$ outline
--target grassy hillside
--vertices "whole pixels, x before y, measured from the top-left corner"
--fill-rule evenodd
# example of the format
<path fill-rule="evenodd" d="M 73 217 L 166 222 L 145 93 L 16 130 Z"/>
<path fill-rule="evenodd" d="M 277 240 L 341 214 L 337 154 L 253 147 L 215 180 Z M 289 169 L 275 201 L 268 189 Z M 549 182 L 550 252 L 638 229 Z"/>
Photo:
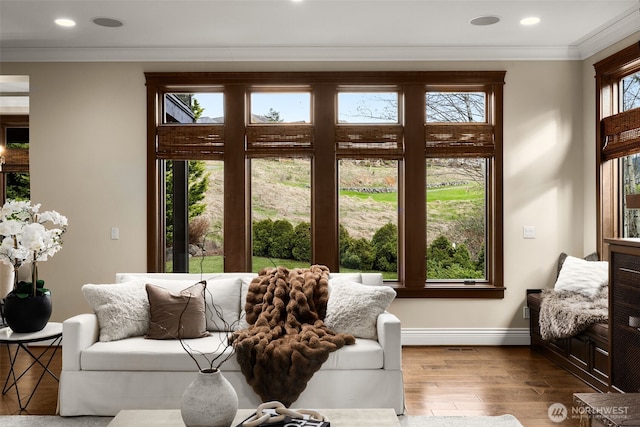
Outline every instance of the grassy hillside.
<path fill-rule="evenodd" d="M 482 176 L 481 165 L 442 160 L 429 163 L 427 170 L 427 245 L 439 236 L 444 234 L 452 242 L 466 243 L 475 257 L 483 243 L 483 232 L 484 190 L 483 185 L 476 182 L 477 176 Z M 397 188 L 398 182 L 397 161 L 366 161 L 344 160 L 339 162 L 339 213 L 341 224 L 347 228 L 351 237 L 371 239 L 376 230 L 388 223 L 397 224 Z M 253 159 L 251 175 L 253 220 L 271 219 L 286 219 L 294 225 L 303 221 L 310 222 L 310 179 L 311 161 L 303 159 Z M 206 198 L 207 208 L 205 215 L 210 221 L 218 246 L 222 247 L 223 177 L 222 162 L 207 162 L 210 184 Z M 206 267 L 203 271 L 221 271 L 223 262 L 219 259 L 204 260 Z M 254 271 L 273 263 L 269 260 L 254 259 Z M 200 271 L 200 262 L 196 258 L 192 263 L 195 271 Z M 272 260 L 280 265 L 289 265 L 286 260 Z"/>

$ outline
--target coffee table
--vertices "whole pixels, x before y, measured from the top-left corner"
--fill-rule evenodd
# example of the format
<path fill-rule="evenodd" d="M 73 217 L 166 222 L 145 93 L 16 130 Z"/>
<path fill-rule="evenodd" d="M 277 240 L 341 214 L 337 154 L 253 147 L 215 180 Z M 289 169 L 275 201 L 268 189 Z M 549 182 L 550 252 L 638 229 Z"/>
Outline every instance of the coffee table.
<path fill-rule="evenodd" d="M 574 403 L 577 407 L 577 412 L 576 416 L 581 419 L 581 425 L 596 427 L 603 426 L 611 427 L 622 426 L 640 426 L 640 393 L 575 393 L 573 396 Z"/>
<path fill-rule="evenodd" d="M 318 412 L 328 417 L 331 423 L 331 427 L 349 427 L 365 425 L 368 427 L 401 427 L 394 409 L 387 408 L 385 409 L 319 409 Z M 122 410 L 117 415 L 108 425 L 108 427 L 131 427 L 135 426 L 148 425 L 156 427 L 185 427 L 180 414 L 180 410 Z M 244 409 L 240 409 L 237 414 L 231 427 L 234 427 L 255 412 L 255 410 Z"/>

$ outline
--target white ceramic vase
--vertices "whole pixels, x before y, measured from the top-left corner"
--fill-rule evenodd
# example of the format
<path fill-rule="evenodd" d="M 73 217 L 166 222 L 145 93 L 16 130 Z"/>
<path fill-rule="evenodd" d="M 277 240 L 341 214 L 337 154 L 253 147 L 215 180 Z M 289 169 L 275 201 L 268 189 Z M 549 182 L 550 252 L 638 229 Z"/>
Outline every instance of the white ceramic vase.
<path fill-rule="evenodd" d="M 198 372 L 198 376 L 187 388 L 182 396 L 181 411 L 182 419 L 187 427 L 230 427 L 237 413 L 238 405 L 237 395 L 233 387 L 218 369 L 205 369 Z"/>

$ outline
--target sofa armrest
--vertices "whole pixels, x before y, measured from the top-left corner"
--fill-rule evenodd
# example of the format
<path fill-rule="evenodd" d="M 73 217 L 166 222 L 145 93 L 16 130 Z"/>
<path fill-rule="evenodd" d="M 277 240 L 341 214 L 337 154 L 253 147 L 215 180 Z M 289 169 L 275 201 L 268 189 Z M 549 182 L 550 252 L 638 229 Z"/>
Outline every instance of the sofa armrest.
<path fill-rule="evenodd" d="M 99 335 L 99 328 L 97 316 L 92 313 L 87 313 L 75 316 L 63 321 L 63 335 L 62 358 L 62 370 L 67 371 L 77 371 L 81 370 L 80 357 L 82 351 L 98 341 Z"/>
<path fill-rule="evenodd" d="M 401 321 L 394 315 L 385 311 L 377 317 L 377 327 L 378 341 L 383 348 L 384 356 L 383 368 L 387 370 L 400 370 L 402 365 L 401 326 Z"/>

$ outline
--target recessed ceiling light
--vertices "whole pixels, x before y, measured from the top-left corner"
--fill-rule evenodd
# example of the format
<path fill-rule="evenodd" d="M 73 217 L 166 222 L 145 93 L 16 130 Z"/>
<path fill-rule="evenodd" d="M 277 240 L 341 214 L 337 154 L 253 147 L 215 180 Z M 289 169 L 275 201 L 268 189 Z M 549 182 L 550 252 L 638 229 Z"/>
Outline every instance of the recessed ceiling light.
<path fill-rule="evenodd" d="M 58 26 L 67 27 L 74 27 L 76 24 L 76 22 L 71 19 L 65 18 L 59 18 L 54 21 Z"/>
<path fill-rule="evenodd" d="M 502 19 L 498 16 L 492 15 L 484 15 L 486 16 L 481 16 L 471 19 L 470 22 L 472 25 L 479 26 L 485 26 L 492 25 L 497 23 Z"/>
<path fill-rule="evenodd" d="M 521 19 L 520 24 L 525 26 L 529 26 L 538 24 L 540 22 L 540 18 L 539 17 L 531 16 L 532 17 L 528 17 Z"/>
<path fill-rule="evenodd" d="M 117 19 L 104 17 L 97 17 L 92 19 L 92 22 L 97 25 L 104 27 L 115 28 L 120 27 L 124 25 L 123 21 Z"/>

